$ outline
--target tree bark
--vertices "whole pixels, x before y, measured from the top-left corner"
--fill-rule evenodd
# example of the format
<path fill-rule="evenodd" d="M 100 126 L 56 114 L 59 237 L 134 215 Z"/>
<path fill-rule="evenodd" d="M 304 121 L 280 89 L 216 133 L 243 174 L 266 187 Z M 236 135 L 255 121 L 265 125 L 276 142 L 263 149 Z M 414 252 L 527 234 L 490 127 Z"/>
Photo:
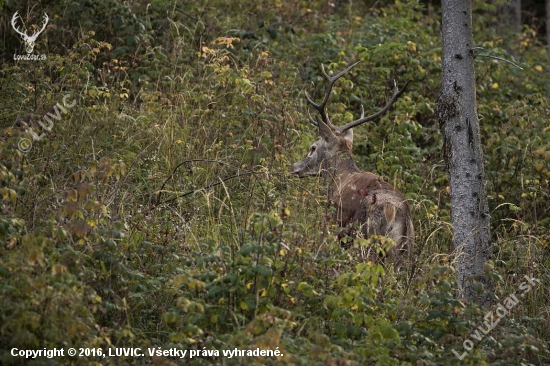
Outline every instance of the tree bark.
<path fill-rule="evenodd" d="M 443 154 L 449 174 L 451 209 L 451 215 L 453 226 L 453 241 L 457 266 L 457 280 L 459 287 L 459 295 L 474 299 L 480 304 L 490 304 L 489 292 L 493 290 L 492 282 L 485 276 L 484 263 L 491 255 L 490 240 L 490 220 L 485 185 L 484 160 L 480 140 L 480 134 L 476 104 L 471 0 L 442 0 L 442 65 L 443 71 L 441 93 L 437 103 L 437 114 L 444 143 Z M 484 283 L 485 290 L 479 294 L 475 290 L 474 282 Z"/>
<path fill-rule="evenodd" d="M 502 35 L 506 35 L 511 28 L 514 32 L 519 33 L 522 31 L 522 0 L 508 0 L 508 4 L 497 5 L 495 14 L 496 18 L 496 33 Z M 491 3 L 493 4 L 502 2 L 497 0 L 492 0 Z"/>
<path fill-rule="evenodd" d="M 516 32 L 521 32 L 522 23 L 521 14 L 521 4 L 522 4 L 521 0 L 510 0 L 510 5 L 512 9 L 513 16 L 512 21 L 513 25 L 515 28 Z"/>
<path fill-rule="evenodd" d="M 549 69 L 550 67 L 550 0 L 546 0 L 546 28 L 547 44 L 547 48 L 549 64 Z"/>

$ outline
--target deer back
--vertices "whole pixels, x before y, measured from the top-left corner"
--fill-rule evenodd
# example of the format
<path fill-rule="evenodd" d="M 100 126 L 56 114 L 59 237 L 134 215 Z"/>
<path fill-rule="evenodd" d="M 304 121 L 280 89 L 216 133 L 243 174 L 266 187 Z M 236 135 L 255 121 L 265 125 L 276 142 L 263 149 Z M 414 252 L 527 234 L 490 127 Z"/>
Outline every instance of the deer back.
<path fill-rule="evenodd" d="M 331 200 L 336 208 L 336 218 L 341 227 L 355 226 L 360 230 L 364 237 L 369 237 L 373 235 L 379 235 L 388 237 L 394 240 L 397 252 L 409 252 L 412 248 L 414 233 L 409 205 L 402 193 L 376 175 L 370 172 L 359 171 L 337 177 L 331 193 Z"/>

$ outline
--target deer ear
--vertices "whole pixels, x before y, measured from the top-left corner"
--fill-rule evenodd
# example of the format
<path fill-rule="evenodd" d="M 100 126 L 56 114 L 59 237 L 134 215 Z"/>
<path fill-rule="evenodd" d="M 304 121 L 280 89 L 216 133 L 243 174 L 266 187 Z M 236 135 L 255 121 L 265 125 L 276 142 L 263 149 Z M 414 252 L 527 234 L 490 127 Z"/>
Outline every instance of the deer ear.
<path fill-rule="evenodd" d="M 321 122 L 318 118 L 317 120 L 319 129 L 320 136 L 327 142 L 331 141 L 336 137 L 334 133 L 330 127 L 322 121 Z"/>
<path fill-rule="evenodd" d="M 348 141 L 351 143 L 353 143 L 353 129 L 348 129 L 345 133 L 343 137 Z"/>

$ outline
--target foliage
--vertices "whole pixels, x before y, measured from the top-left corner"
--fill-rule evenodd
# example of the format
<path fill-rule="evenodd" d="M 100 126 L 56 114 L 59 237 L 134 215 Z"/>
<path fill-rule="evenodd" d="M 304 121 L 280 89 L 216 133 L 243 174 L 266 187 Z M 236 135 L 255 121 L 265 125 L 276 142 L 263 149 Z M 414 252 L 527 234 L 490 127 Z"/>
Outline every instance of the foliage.
<path fill-rule="evenodd" d="M 199 350 L 202 356 L 184 361 L 190 364 L 243 364 L 243 358 L 219 358 L 206 350 L 279 349 L 284 356 L 246 360 L 258 364 L 390 365 L 511 365 L 548 363 L 548 245 L 550 241 L 549 181 L 550 175 L 549 85 L 545 50 L 536 31 L 526 26 L 520 33 L 492 31 L 497 6 L 476 1 L 475 26 L 477 91 L 491 212 L 495 258 L 486 271 L 496 282 L 495 296 L 503 300 L 516 291 L 526 275 L 540 280 L 543 285 L 527 293 L 516 307 L 461 360 L 465 340 L 486 321 L 487 311 L 455 296 L 447 175 L 440 155 L 441 141 L 434 112 L 441 78 L 440 18 L 435 8 L 411 1 L 328 4 L 320 1 L 196 2 L 139 1 L 25 2 L 29 6 L 1 1 L 3 25 L 17 9 L 32 9 L 33 20 L 47 9 L 51 24 L 34 49 L 49 56 L 45 62 L 13 61 L 8 55 L 22 43 L 12 33 L 2 44 L 0 107 L 3 111 L 0 144 L 0 363 L 5 364 L 176 364 L 176 358 L 135 357 L 101 358 L 93 356 L 30 360 L 12 357 L 9 350 L 66 347 L 112 348 L 128 347 Z M 359 115 L 363 103 L 367 113 L 376 111 L 392 93 L 394 78 L 399 85 L 410 79 L 409 89 L 384 118 L 356 129 L 354 152 L 359 166 L 377 173 L 404 193 L 411 202 L 416 232 L 415 262 L 401 274 L 364 254 L 374 240 L 357 240 L 351 250 L 340 249 L 322 183 L 315 179 L 300 181 L 285 174 L 316 136 L 307 122 L 304 89 L 318 99 L 324 87 L 320 63 L 331 73 L 357 60 L 363 61 L 335 86 L 328 109 L 332 120 L 341 125 Z M 487 56 L 511 59 L 524 70 Z M 21 150 L 23 138 L 33 145 Z"/>

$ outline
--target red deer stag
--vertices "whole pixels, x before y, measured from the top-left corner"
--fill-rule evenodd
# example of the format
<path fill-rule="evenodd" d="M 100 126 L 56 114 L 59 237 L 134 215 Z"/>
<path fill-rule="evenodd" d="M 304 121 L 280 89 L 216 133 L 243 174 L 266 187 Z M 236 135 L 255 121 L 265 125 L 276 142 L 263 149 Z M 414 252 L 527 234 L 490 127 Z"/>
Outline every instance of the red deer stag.
<path fill-rule="evenodd" d="M 350 71 L 359 62 L 356 62 L 331 78 L 321 64 L 323 73 L 328 82 L 323 101 L 317 105 L 306 92 L 307 101 L 319 112 L 321 119 L 314 120 L 308 110 L 308 119 L 318 130 L 321 138 L 313 143 L 305 157 L 291 166 L 291 173 L 301 177 L 321 175 L 328 185 L 330 202 L 337 207 L 336 218 L 343 230 L 339 237 L 346 235 L 355 236 L 355 225 L 359 226 L 365 239 L 375 234 L 392 238 L 396 245 L 388 253 L 397 269 L 403 265 L 403 256 L 411 254 L 414 237 L 414 230 L 409 205 L 402 193 L 373 173 L 359 170 L 352 156 L 353 128 L 383 115 L 404 91 L 407 84 L 399 91 L 396 84 L 394 94 L 386 106 L 375 114 L 365 117 L 363 105 L 361 108 L 361 118 L 340 127 L 334 126 L 329 119 L 325 108 L 330 96 L 333 85 L 338 79 Z"/>

